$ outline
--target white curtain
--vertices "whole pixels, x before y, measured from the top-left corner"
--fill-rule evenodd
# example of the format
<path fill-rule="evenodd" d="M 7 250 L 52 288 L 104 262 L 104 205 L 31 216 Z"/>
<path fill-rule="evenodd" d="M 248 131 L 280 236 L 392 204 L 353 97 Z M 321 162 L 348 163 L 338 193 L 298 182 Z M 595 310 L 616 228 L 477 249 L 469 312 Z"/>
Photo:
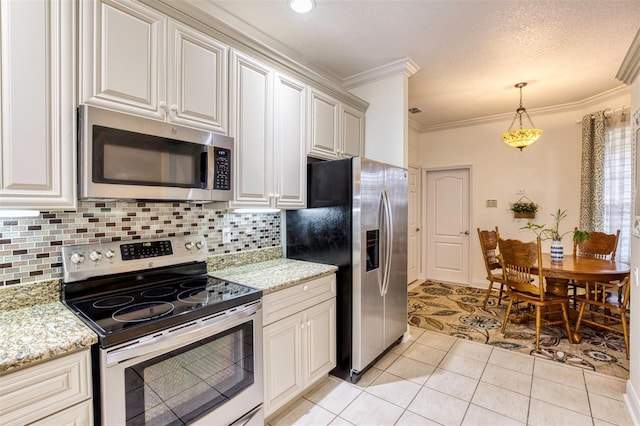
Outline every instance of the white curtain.
<path fill-rule="evenodd" d="M 605 233 L 615 233 L 619 228 L 621 231 L 616 259 L 626 263 L 630 262 L 630 239 L 632 219 L 632 192 L 634 163 L 629 108 L 610 115 L 605 121 L 604 188 L 604 211 L 602 228 Z"/>

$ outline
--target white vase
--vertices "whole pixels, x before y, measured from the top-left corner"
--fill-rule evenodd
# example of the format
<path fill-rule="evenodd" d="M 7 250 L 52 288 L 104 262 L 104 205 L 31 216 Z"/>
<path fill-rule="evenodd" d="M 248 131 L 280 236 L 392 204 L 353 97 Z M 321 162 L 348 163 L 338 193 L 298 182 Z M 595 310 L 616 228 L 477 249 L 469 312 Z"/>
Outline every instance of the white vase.
<path fill-rule="evenodd" d="M 562 241 L 559 239 L 553 239 L 552 241 L 550 251 L 551 249 L 551 260 L 557 262 L 559 262 L 563 260 L 563 248 Z"/>

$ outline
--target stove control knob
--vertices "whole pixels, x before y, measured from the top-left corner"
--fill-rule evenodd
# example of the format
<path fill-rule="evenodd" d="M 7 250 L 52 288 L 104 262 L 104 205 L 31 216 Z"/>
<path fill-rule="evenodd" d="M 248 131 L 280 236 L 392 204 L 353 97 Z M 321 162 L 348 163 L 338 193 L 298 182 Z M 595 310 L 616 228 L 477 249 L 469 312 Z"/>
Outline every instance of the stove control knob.
<path fill-rule="evenodd" d="M 192 249 L 194 246 L 195 245 L 191 242 L 187 242 L 186 244 L 185 242 L 185 248 L 188 250 L 192 250 Z"/>
<path fill-rule="evenodd" d="M 115 254 L 115 252 L 113 250 L 109 249 L 105 252 L 105 256 L 107 259 L 111 259 L 114 258 Z"/>
<path fill-rule="evenodd" d="M 96 262 L 102 259 L 102 253 L 96 250 L 94 250 L 90 252 L 89 257 L 92 261 Z"/>
<path fill-rule="evenodd" d="M 71 262 L 74 264 L 78 264 L 84 262 L 85 259 L 83 255 L 78 253 L 73 253 L 70 257 Z"/>
<path fill-rule="evenodd" d="M 195 244 L 196 248 L 198 249 L 202 249 L 203 245 L 203 242 L 201 241 L 197 241 Z"/>

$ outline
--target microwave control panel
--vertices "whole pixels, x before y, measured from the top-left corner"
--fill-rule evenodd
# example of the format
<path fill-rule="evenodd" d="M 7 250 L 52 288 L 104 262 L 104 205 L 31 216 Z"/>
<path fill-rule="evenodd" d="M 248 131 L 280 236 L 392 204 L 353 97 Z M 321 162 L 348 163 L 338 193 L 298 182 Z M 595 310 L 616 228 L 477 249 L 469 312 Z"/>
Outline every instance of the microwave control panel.
<path fill-rule="evenodd" d="M 214 170 L 213 189 L 218 190 L 225 190 L 227 191 L 231 189 L 231 150 L 223 148 L 216 147 L 214 155 Z"/>

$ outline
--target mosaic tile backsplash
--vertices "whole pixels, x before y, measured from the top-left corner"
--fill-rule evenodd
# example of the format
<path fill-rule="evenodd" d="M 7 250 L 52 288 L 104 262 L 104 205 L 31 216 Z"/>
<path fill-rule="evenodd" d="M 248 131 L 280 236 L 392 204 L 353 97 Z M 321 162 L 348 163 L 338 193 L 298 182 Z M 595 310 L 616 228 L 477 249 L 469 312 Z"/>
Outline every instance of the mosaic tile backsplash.
<path fill-rule="evenodd" d="M 80 201 L 76 212 L 41 212 L 37 218 L 0 218 L 0 286 L 62 278 L 61 246 L 66 245 L 98 242 L 121 241 L 181 235 L 199 234 L 205 236 L 210 255 L 239 252 L 281 245 L 280 222 L 280 213 L 235 213 L 209 209 L 203 204 L 146 202 L 92 202 Z M 231 228 L 231 242 L 222 244 L 222 228 Z"/>

